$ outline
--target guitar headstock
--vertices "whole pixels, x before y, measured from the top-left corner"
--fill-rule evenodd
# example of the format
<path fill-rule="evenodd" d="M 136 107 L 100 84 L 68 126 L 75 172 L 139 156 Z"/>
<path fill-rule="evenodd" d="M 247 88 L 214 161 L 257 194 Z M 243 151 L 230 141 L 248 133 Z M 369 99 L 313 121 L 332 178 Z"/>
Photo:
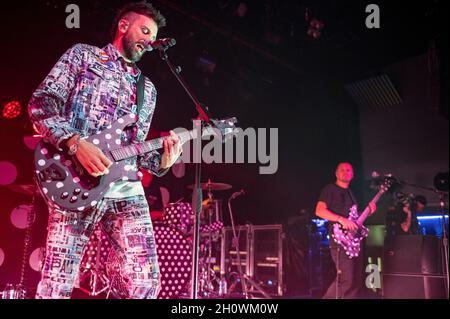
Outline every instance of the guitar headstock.
<path fill-rule="evenodd" d="M 391 189 L 393 186 L 394 185 L 398 183 L 398 180 L 390 174 L 387 174 L 383 176 L 381 181 L 380 182 L 379 188 L 380 192 L 384 193 Z"/>
<path fill-rule="evenodd" d="M 214 127 L 209 126 L 205 128 L 205 131 L 206 135 L 210 135 L 219 136 L 219 132 L 223 142 L 224 143 L 234 136 L 238 134 L 239 132 L 238 128 L 236 126 L 237 122 L 237 118 L 235 117 L 229 117 L 231 118 L 219 119 L 211 119 L 211 123 L 212 122 Z"/>

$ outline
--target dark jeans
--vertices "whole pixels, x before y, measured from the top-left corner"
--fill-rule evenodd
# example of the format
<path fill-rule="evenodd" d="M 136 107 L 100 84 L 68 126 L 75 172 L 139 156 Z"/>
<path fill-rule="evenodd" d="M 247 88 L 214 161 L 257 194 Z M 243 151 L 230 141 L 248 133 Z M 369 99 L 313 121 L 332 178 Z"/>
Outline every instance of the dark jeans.
<path fill-rule="evenodd" d="M 330 286 L 323 297 L 325 299 L 349 299 L 356 298 L 360 290 L 362 282 L 363 258 L 363 251 L 361 250 L 358 257 L 350 259 L 345 253 L 344 249 L 336 244 L 332 238 L 330 238 L 330 252 L 336 267 L 336 271 L 337 275 L 336 278 Z"/>

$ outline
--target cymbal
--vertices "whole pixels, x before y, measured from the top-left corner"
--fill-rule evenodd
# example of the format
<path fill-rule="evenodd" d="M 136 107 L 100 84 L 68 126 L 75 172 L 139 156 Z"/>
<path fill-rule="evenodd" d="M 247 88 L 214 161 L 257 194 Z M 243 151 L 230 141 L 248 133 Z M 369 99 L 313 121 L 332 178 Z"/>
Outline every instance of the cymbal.
<path fill-rule="evenodd" d="M 36 185 L 30 184 L 13 184 L 8 186 L 7 187 L 7 188 L 17 193 L 33 196 L 34 193 L 36 188 Z"/>
<path fill-rule="evenodd" d="M 207 183 L 201 183 L 201 189 L 204 190 L 208 190 L 219 191 L 231 189 L 232 187 L 231 185 L 224 183 L 215 183 L 209 182 Z M 188 189 L 194 189 L 194 186 L 196 186 L 192 184 L 187 186 Z"/>

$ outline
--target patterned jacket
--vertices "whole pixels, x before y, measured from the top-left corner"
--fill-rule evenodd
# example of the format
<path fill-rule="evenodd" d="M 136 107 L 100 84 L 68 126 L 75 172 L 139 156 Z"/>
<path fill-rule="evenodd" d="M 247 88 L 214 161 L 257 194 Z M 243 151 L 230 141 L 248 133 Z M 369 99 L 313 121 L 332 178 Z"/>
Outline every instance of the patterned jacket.
<path fill-rule="evenodd" d="M 113 45 L 109 44 L 102 49 L 84 44 L 76 44 L 65 52 L 32 96 L 28 106 L 29 116 L 45 140 L 61 150 L 59 143 L 76 133 L 83 137 L 87 137 L 103 130 L 119 118 L 130 113 L 137 114 L 136 97 L 136 87 L 137 81 L 142 74 L 140 70 L 135 66 L 136 76 L 131 75 L 127 70 L 124 59 Z M 123 133 L 121 137 L 124 141 L 130 141 L 136 143 L 144 142 L 147 136 L 156 105 L 156 89 L 152 82 L 145 76 L 145 86 L 144 103 L 138 115 L 139 120 L 133 129 Z M 156 150 L 141 156 L 127 160 L 136 172 L 141 167 L 158 176 L 164 175 L 168 170 L 159 171 L 161 156 Z M 136 180 L 141 179 L 142 174 L 136 173 Z"/>

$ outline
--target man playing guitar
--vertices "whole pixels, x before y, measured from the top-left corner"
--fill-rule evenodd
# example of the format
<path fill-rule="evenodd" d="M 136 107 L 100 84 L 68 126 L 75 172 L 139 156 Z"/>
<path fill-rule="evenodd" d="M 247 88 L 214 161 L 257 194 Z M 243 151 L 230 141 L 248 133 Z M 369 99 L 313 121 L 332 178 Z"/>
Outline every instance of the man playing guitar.
<path fill-rule="evenodd" d="M 146 43 L 156 39 L 159 28 L 165 26 L 165 18 L 151 5 L 145 2 L 127 4 L 119 11 L 113 24 L 113 42 L 102 48 L 77 43 L 63 55 L 34 93 L 29 103 L 29 113 L 32 121 L 39 130 L 45 142 L 67 155 L 73 156 L 89 176 L 102 178 L 110 173 L 112 162 L 95 144 L 84 140 L 105 130 L 119 119 L 128 116 L 138 119 L 134 128 L 127 131 L 114 129 L 114 139 L 108 134 L 106 138 L 119 145 L 123 142 L 140 143 L 144 142 L 148 134 L 156 103 L 156 90 L 152 82 L 144 76 L 136 65 L 146 51 Z M 45 259 L 41 279 L 37 288 L 36 298 L 70 298 L 78 273 L 84 249 L 96 224 L 100 223 L 121 261 L 121 271 L 127 284 L 128 298 L 156 298 L 160 287 L 160 277 L 153 231 L 148 205 L 141 182 L 139 169 L 143 168 L 158 176 L 165 174 L 181 154 L 181 144 L 177 135 L 173 132 L 164 141 L 164 152 L 162 156 L 156 151 L 127 159 L 125 169 L 136 174 L 131 178 L 125 177 L 110 187 L 101 200 L 89 202 L 91 206 L 74 209 L 65 209 L 49 201 L 49 217 Z M 57 196 L 67 197 L 75 202 L 83 196 L 76 188 L 73 192 Z M 79 178 L 73 178 L 70 183 L 80 183 Z M 42 159 L 37 164 L 44 166 L 46 161 Z M 42 154 L 46 156 L 48 149 L 41 149 Z M 64 183 L 59 181 L 57 187 L 62 188 Z M 66 160 L 67 166 L 74 161 Z M 50 198 L 56 194 L 45 194 Z M 58 159 L 63 155 L 54 155 Z M 51 190 L 43 189 L 44 193 Z"/>
<path fill-rule="evenodd" d="M 315 212 L 318 217 L 328 220 L 328 230 L 330 241 L 330 251 L 336 267 L 337 276 L 334 282 L 330 286 L 324 296 L 325 299 L 340 298 L 352 298 L 356 297 L 361 285 L 362 265 L 361 253 L 358 258 L 349 258 L 337 243 L 332 238 L 333 223 L 337 223 L 341 224 L 343 228 L 352 231 L 358 230 L 358 225 L 353 221 L 349 219 L 349 212 L 351 207 L 357 203 L 349 187 L 354 176 L 352 164 L 346 163 L 340 163 L 335 172 L 336 182 L 325 186 L 320 195 Z M 375 203 L 369 202 L 370 214 L 372 214 L 376 211 L 376 207 Z"/>

